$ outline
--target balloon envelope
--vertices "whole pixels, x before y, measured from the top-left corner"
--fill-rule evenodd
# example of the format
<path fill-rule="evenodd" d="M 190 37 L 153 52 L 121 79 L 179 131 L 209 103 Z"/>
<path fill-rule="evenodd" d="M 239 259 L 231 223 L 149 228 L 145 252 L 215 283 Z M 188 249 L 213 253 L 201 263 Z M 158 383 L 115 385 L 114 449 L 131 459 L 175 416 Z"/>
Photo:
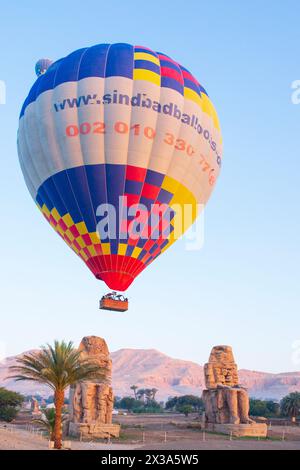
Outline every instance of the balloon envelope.
<path fill-rule="evenodd" d="M 37 205 L 49 223 L 97 277 L 114 290 L 125 290 L 139 273 L 172 244 L 178 236 L 174 233 L 182 208 L 186 205 L 192 208 L 191 218 L 180 230 L 182 234 L 196 218 L 200 206 L 207 202 L 220 171 L 222 146 L 220 129 L 217 114 L 205 90 L 188 70 L 164 54 L 155 52 L 145 47 L 122 44 L 101 44 L 78 50 L 52 64 L 45 74 L 38 77 L 23 105 L 20 116 L 18 136 L 18 150 L 21 167 L 29 190 Z M 149 212 L 132 213 L 134 205 L 139 205 Z M 111 212 L 110 208 L 116 209 L 117 217 Z M 147 224 L 152 215 L 155 222 Z"/>

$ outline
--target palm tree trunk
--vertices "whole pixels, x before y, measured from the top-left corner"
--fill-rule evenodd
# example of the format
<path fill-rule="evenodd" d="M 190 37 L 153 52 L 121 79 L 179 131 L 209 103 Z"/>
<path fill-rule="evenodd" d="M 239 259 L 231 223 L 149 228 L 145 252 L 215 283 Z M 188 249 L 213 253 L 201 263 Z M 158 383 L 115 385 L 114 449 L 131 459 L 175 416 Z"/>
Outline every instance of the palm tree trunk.
<path fill-rule="evenodd" d="M 54 448 L 57 449 L 61 449 L 62 445 L 62 410 L 64 403 L 64 391 L 62 390 L 56 390 L 55 392 L 54 399 L 55 409 L 56 411 L 55 416 L 54 437 Z"/>

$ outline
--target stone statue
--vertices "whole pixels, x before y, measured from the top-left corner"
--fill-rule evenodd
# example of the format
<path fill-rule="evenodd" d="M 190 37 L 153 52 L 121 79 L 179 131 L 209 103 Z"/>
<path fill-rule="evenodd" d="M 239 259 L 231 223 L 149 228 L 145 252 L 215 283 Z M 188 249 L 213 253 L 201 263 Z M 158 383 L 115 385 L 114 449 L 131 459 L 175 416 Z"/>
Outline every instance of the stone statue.
<path fill-rule="evenodd" d="M 72 436 L 80 434 L 87 435 L 92 435 L 95 437 L 106 437 L 106 435 L 119 435 L 119 425 L 112 425 L 112 415 L 114 398 L 111 383 L 111 375 L 112 365 L 107 345 L 104 339 L 94 336 L 83 337 L 79 347 L 80 355 L 83 359 L 89 358 L 92 362 L 97 364 L 104 369 L 104 380 L 95 380 L 91 382 L 84 382 L 78 383 L 70 388 L 70 408 L 69 413 L 70 417 L 69 432 Z"/>
<path fill-rule="evenodd" d="M 41 412 L 39 406 L 38 400 L 34 397 L 32 397 L 31 400 L 31 411 L 32 415 L 41 415 Z"/>
<path fill-rule="evenodd" d="M 250 424 L 254 422 L 249 417 L 249 398 L 246 389 L 239 385 L 238 380 L 238 375 L 237 366 L 234 361 L 232 350 L 231 346 L 215 346 L 212 350 L 208 362 L 204 367 L 206 390 L 203 391 L 203 399 L 205 407 L 206 420 L 210 423 L 225 424 Z"/>

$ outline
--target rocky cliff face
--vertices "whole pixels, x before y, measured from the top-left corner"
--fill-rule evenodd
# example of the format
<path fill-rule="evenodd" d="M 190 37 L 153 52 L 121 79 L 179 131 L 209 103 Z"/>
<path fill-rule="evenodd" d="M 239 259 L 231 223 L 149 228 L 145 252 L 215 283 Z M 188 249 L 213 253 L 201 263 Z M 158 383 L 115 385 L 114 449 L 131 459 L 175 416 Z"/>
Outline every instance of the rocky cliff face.
<path fill-rule="evenodd" d="M 148 350 L 122 349 L 111 354 L 113 365 L 113 385 L 115 395 L 122 396 L 131 392 L 129 387 L 133 384 L 137 385 L 142 388 L 157 388 L 159 391 L 157 395 L 157 399 L 165 399 L 170 396 L 192 393 L 199 395 L 204 385 L 203 367 L 190 361 L 186 361 L 172 358 L 160 352 L 153 349 Z"/>
<path fill-rule="evenodd" d="M 168 396 L 181 395 L 186 393 L 200 395 L 205 385 L 203 367 L 197 363 L 173 358 L 153 349 L 121 349 L 111 353 L 113 368 L 113 388 L 115 396 L 122 396 L 132 394 L 130 386 L 134 384 L 142 388 L 158 388 L 157 400 L 166 400 Z M 239 382 L 248 388 L 250 397 L 279 399 L 293 391 L 300 390 L 300 372 L 273 374 L 241 369 L 239 373 Z M 15 382 L 11 379 L 4 381 L 8 373 L 8 366 L 15 364 L 15 356 L 8 358 L 0 363 L 0 385 L 27 395 L 39 393 L 43 396 L 48 396 L 51 392 L 42 385 L 29 382 Z"/>

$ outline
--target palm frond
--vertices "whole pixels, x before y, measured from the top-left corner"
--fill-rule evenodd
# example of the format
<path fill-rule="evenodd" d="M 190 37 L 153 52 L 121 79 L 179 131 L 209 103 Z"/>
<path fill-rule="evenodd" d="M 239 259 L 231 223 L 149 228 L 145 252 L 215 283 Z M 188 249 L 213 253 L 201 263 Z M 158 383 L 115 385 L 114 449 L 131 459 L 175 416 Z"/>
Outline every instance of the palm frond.
<path fill-rule="evenodd" d="M 64 390 L 69 386 L 75 383 L 90 380 L 98 380 L 105 383 L 109 380 L 108 371 L 89 359 L 81 359 L 79 351 L 74 349 L 72 342 L 67 343 L 64 341 L 60 342 L 56 340 L 52 347 L 50 344 L 44 345 L 40 351 L 26 354 L 17 359 L 17 365 L 9 367 L 12 373 L 8 378 L 13 378 L 17 381 L 28 380 L 46 384 L 51 388 L 55 390 Z"/>

